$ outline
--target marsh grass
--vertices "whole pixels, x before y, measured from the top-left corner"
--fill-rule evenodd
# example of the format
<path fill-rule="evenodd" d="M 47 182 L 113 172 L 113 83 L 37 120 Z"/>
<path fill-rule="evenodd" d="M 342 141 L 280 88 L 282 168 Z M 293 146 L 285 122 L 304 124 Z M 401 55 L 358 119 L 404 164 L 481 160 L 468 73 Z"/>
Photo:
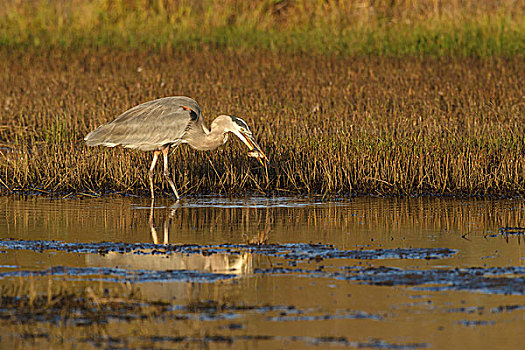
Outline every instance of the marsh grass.
<path fill-rule="evenodd" d="M 188 1 L 126 0 L 116 1 L 44 0 L 28 1 L 6 0 L 0 11 L 0 46 L 7 48 L 25 48 L 49 51 L 55 49 L 109 48 L 151 50 L 169 50 L 207 47 L 240 50 L 259 48 L 287 52 L 340 53 L 358 55 L 390 55 L 483 56 L 524 54 L 525 50 L 525 7 L 520 2 L 509 0 L 501 1 L 489 0 L 437 1 L 433 0 L 413 1 L 326 1 L 258 0 Z"/>
<path fill-rule="evenodd" d="M 83 137 L 93 128 L 111 120 L 127 109 L 141 102 L 169 95 L 189 95 L 200 103 L 208 123 L 221 112 L 244 117 L 271 161 L 267 168 L 248 158 L 244 146 L 236 139 L 213 152 L 196 152 L 184 146 L 174 151 L 170 159 L 176 184 L 184 194 L 222 193 L 301 193 L 331 195 L 361 194 L 398 195 L 444 194 L 449 195 L 523 195 L 525 190 L 524 127 L 525 105 L 524 95 L 525 65 L 520 57 L 507 59 L 441 58 L 348 58 L 339 56 L 285 55 L 257 51 L 238 53 L 215 50 L 186 51 L 167 54 L 113 51 L 69 53 L 60 50 L 37 56 L 20 51 L 2 52 L 2 60 L 7 63 L 0 71 L 0 184 L 5 191 L 98 195 L 109 192 L 147 194 L 147 171 L 152 155 L 132 150 L 85 147 Z M 158 171 L 155 181 L 158 191 L 170 192 Z"/>

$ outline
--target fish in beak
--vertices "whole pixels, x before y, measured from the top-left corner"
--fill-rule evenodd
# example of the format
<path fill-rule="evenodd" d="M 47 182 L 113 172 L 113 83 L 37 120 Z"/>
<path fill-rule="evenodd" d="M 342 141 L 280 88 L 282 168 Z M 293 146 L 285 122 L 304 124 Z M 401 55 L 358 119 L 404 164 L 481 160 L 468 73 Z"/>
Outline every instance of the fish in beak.
<path fill-rule="evenodd" d="M 241 131 L 235 134 L 247 145 L 250 150 L 248 153 L 248 156 L 256 158 L 263 166 L 264 164 L 263 160 L 267 162 L 268 162 L 268 159 L 260 147 L 255 140 L 252 134 L 248 132 L 243 132 Z"/>

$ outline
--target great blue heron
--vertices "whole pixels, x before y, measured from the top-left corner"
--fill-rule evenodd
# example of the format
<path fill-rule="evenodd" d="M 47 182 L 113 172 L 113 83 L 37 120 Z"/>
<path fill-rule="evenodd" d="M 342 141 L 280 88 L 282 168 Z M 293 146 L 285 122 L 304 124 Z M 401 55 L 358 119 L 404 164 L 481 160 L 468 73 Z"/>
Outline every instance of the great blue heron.
<path fill-rule="evenodd" d="M 211 124 L 210 130 L 205 126 L 200 106 L 196 101 L 188 97 L 180 96 L 162 98 L 144 103 L 129 109 L 114 120 L 95 129 L 84 138 L 88 146 L 96 146 L 100 145 L 111 147 L 120 145 L 124 147 L 146 151 L 154 151 L 153 158 L 148 174 L 152 200 L 154 198 L 153 175 L 158 156 L 162 152 L 164 160 L 164 175 L 178 200 L 179 195 L 168 171 L 168 153 L 171 146 L 176 146 L 185 143 L 198 150 L 212 150 L 227 142 L 229 132 L 233 133 L 243 141 L 250 149 L 249 156 L 256 157 L 263 165 L 263 160 L 267 160 L 266 156 L 255 140 L 248 126 L 242 119 L 229 115 L 219 115 Z"/>

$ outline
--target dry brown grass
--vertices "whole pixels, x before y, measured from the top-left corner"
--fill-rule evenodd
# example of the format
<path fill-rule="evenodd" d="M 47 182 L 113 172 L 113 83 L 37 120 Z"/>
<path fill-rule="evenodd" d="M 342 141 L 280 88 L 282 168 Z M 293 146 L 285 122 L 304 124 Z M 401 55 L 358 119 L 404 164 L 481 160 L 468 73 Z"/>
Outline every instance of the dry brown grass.
<path fill-rule="evenodd" d="M 353 193 L 405 195 L 422 194 L 513 195 L 525 193 L 524 127 L 525 107 L 524 88 L 525 64 L 522 59 L 355 58 L 271 54 L 254 51 L 239 53 L 205 50 L 151 55 L 144 53 L 118 51 L 67 53 L 60 51 L 39 56 L 14 51 L 1 53 L 0 83 L 0 170 L 0 185 L 10 191 L 34 191 L 54 193 L 105 192 L 147 193 L 147 167 L 152 155 L 123 149 L 87 148 L 81 140 L 86 133 L 136 104 L 163 96 L 184 95 L 193 97 L 201 104 L 208 122 L 219 113 L 229 113 L 245 118 L 271 161 L 267 170 L 248 158 L 240 142 L 231 142 L 217 151 L 201 153 L 182 146 L 171 158 L 175 181 L 184 194 L 256 191 L 262 193 L 287 192 L 343 195 Z M 168 193 L 168 189 L 159 175 L 155 183 Z"/>

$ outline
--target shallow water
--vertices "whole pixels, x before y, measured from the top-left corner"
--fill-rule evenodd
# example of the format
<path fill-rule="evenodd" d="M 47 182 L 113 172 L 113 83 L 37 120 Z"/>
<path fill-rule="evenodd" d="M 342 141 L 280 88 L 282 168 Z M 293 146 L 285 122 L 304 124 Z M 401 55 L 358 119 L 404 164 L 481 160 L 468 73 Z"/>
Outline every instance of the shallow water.
<path fill-rule="evenodd" d="M 0 203 L 4 213 L 0 218 L 0 282 L 5 291 L 24 285 L 41 294 L 54 290 L 109 290 L 118 295 L 139 295 L 120 308 L 96 318 L 79 309 L 67 317 L 51 306 L 43 314 L 25 313 L 3 302 L 0 312 L 0 347 L 106 348 L 199 347 L 222 348 L 343 347 L 394 349 L 445 348 L 518 348 L 522 346 L 525 321 L 525 274 L 523 241 L 525 230 L 525 203 L 520 200 L 464 200 L 433 198 L 403 199 L 365 198 L 326 201 L 306 198 L 235 198 L 209 197 L 187 198 L 177 205 L 160 198 L 151 209 L 149 199 L 137 198 L 68 199 L 55 200 L 38 197 L 2 197 Z M 156 312 L 139 311 L 139 306 Z"/>

